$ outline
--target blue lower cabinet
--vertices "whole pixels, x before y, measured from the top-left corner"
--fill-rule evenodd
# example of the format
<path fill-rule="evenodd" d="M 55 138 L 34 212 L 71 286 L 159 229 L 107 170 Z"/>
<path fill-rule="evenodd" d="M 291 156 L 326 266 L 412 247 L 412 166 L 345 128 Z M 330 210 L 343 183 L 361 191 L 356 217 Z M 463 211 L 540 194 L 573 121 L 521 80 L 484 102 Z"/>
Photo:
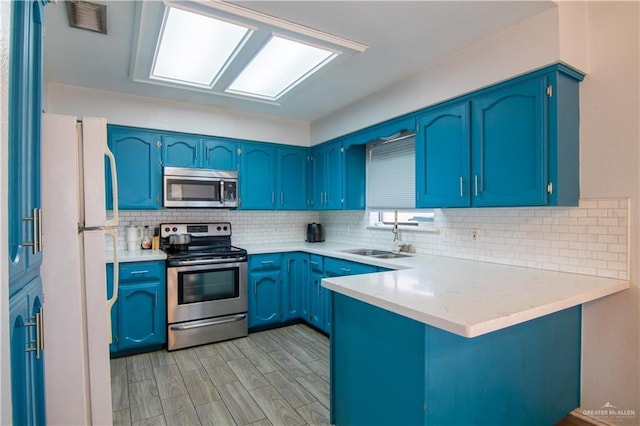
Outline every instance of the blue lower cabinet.
<path fill-rule="evenodd" d="M 376 266 L 349 261 L 327 257 L 324 263 L 324 270 L 327 276 L 332 277 L 354 275 L 356 275 L 377 272 L 377 268 Z"/>
<path fill-rule="evenodd" d="M 280 269 L 271 271 L 250 273 L 249 320 L 249 327 L 263 326 L 280 322 L 283 316 L 282 307 L 282 277 Z"/>
<path fill-rule="evenodd" d="M 12 296 L 9 301 L 11 377 L 11 385 L 13 420 L 15 425 L 46 425 L 44 367 L 44 352 L 42 330 L 40 317 L 42 306 L 42 284 L 40 278 L 35 278 L 26 285 L 23 290 Z"/>
<path fill-rule="evenodd" d="M 324 292 L 320 281 L 325 277 L 324 273 L 316 272 L 312 272 L 311 275 L 310 284 L 308 288 L 309 300 L 309 317 L 307 321 L 313 326 L 324 331 L 325 329 L 325 315 L 326 309 L 324 300 L 326 292 L 326 289 Z"/>
<path fill-rule="evenodd" d="M 164 266 L 164 262 L 158 261 L 150 262 L 135 262 L 120 264 L 120 282 L 117 301 L 114 305 L 111 313 L 112 335 L 111 353 L 116 355 L 136 352 L 159 347 L 166 344 L 166 280 Z M 113 264 L 107 264 L 107 293 L 110 298 L 113 293 Z"/>
<path fill-rule="evenodd" d="M 575 307 L 473 338 L 466 338 L 419 322 L 337 293 L 333 293 L 333 318 L 330 355 L 331 371 L 331 424 L 342 425 L 398 424 L 407 425 L 554 425 L 579 405 L 580 385 L 580 352 L 581 306 Z"/>
<path fill-rule="evenodd" d="M 284 276 L 282 297 L 283 313 L 283 321 L 288 321 L 297 319 L 302 317 L 303 301 L 303 284 L 308 281 L 309 271 L 308 265 L 309 257 L 306 253 L 295 252 L 293 253 L 285 253 L 283 257 L 283 262 Z"/>

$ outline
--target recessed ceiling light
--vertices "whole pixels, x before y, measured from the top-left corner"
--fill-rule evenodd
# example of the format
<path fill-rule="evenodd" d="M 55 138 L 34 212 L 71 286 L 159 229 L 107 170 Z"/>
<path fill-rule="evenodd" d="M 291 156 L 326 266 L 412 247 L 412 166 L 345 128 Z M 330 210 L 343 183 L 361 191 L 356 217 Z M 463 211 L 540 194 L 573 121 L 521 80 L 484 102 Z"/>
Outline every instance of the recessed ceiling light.
<path fill-rule="evenodd" d="M 203 87 L 211 87 L 217 78 L 237 52 L 252 31 L 250 28 L 200 14 L 172 7 L 167 7 L 162 28 L 158 42 L 150 78 Z"/>
<path fill-rule="evenodd" d="M 328 63 L 339 54 L 336 52 L 281 37 L 273 36 L 243 70 L 228 88 L 226 92 L 268 99 L 276 100 L 299 83 Z"/>

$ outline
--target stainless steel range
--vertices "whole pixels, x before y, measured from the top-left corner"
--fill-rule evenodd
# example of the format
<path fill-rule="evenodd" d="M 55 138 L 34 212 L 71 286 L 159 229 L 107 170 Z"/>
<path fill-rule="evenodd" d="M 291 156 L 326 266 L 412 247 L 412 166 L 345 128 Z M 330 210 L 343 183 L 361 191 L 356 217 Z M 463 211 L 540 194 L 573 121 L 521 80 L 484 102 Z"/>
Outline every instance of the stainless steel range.
<path fill-rule="evenodd" d="M 161 224 L 161 247 L 167 254 L 167 300 L 168 350 L 172 350 L 244 336 L 248 335 L 247 314 L 247 251 L 231 245 L 231 224 L 227 222 L 220 223 Z"/>

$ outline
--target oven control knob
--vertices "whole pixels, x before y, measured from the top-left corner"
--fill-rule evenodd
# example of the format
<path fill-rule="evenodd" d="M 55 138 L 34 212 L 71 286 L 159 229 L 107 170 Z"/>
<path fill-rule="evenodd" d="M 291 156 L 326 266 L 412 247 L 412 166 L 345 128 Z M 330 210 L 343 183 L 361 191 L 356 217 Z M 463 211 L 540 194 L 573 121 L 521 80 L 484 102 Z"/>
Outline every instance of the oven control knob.
<path fill-rule="evenodd" d="M 228 227 L 226 226 L 224 226 L 223 229 L 225 231 L 227 231 Z"/>
<path fill-rule="evenodd" d="M 221 227 L 219 226 L 217 226 L 217 230 L 220 231 L 221 229 Z"/>
<path fill-rule="evenodd" d="M 177 230 L 177 227 L 173 227 L 172 230 L 173 232 L 177 232 L 178 228 Z"/>
<path fill-rule="evenodd" d="M 167 226 L 164 230 L 166 231 L 164 232 L 169 232 L 170 230 L 169 226 L 168 228 Z"/>

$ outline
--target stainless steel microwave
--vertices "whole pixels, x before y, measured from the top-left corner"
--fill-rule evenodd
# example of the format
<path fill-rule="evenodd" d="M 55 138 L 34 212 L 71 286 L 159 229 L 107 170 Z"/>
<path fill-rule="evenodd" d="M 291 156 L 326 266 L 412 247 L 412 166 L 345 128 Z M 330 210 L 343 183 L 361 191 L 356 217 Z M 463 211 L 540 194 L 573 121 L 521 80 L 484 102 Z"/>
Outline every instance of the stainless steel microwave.
<path fill-rule="evenodd" d="M 215 170 L 190 168 L 164 167 L 163 172 L 163 207 L 218 208 L 234 208 L 238 206 L 238 175 L 236 171 Z"/>

